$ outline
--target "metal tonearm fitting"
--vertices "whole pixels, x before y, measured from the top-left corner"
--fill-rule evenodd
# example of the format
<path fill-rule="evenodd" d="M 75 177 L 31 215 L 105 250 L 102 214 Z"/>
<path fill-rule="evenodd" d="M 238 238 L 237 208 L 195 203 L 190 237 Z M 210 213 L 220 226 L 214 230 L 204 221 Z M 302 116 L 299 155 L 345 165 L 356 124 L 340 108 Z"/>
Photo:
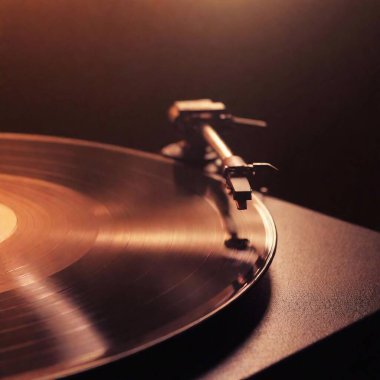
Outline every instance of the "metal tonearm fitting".
<path fill-rule="evenodd" d="M 200 99 L 202 100 L 180 101 L 175 102 L 170 108 L 168 112 L 169 120 L 177 126 L 183 134 L 186 139 L 170 145 L 161 150 L 164 155 L 183 160 L 197 162 L 202 164 L 213 161 L 217 164 L 220 171 L 226 181 L 226 185 L 233 197 L 239 210 L 247 209 L 247 200 L 252 199 L 253 178 L 256 167 L 269 167 L 277 169 L 269 163 L 259 163 L 247 164 L 240 156 L 234 155 L 230 149 L 222 139 L 216 130 L 222 133 L 227 129 L 235 125 L 243 125 L 261 127 L 266 127 L 266 122 L 259 120 L 236 117 L 227 111 L 226 106 L 220 102 L 214 102 L 209 99 Z"/>

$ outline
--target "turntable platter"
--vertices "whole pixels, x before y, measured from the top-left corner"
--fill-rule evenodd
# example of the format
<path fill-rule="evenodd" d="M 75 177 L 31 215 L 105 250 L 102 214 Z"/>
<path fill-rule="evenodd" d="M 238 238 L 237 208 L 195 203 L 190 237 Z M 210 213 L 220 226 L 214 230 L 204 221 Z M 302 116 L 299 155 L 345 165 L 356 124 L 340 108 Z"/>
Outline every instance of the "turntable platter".
<path fill-rule="evenodd" d="M 59 138 L 8 134 L 1 134 L 0 139 L 0 377 L 9 377 L 25 375 L 29 378 L 74 373 L 144 349 L 194 325 L 222 308 L 255 283 L 268 266 L 274 254 L 276 235 L 272 218 L 256 196 L 244 212 L 239 211 L 225 194 L 219 179 L 155 155 L 102 144 Z"/>

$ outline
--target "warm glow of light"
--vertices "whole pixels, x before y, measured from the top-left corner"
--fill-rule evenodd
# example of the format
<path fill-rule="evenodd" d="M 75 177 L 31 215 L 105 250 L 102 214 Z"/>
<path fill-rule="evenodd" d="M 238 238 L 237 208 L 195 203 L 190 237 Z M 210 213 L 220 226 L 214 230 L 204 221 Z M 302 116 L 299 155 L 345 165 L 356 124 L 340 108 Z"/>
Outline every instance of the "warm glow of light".
<path fill-rule="evenodd" d="M 26 298 L 28 304 L 33 305 L 33 311 L 39 316 L 41 324 L 47 326 L 51 336 L 58 342 L 54 345 L 60 355 L 59 362 L 69 361 L 73 364 L 78 364 L 96 359 L 102 356 L 106 351 L 108 347 L 107 341 L 98 331 L 95 327 L 93 322 L 88 318 L 81 308 L 65 296 L 54 284 L 50 279 L 46 278 L 40 281 L 32 274 L 28 273 L 14 279 L 19 283 L 18 291 Z"/>
<path fill-rule="evenodd" d="M 13 234 L 16 229 L 17 225 L 17 218 L 15 213 L 9 208 L 2 204 L 0 204 L 0 243 L 7 239 L 8 238 Z"/>

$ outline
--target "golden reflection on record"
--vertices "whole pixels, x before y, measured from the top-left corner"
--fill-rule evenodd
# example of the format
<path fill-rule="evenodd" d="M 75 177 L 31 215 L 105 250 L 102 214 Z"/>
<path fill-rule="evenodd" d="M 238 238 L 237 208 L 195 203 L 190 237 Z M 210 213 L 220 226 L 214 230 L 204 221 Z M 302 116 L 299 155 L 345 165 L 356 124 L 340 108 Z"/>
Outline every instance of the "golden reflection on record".
<path fill-rule="evenodd" d="M 237 211 L 217 179 L 207 177 L 200 172 L 153 155 L 101 144 L 49 137 L 3 134 L 0 138 L 0 264 L 0 375 L 5 378 L 15 376 L 48 377 L 77 372 L 141 350 L 194 325 L 229 303 L 257 280 L 273 258 L 276 236 L 273 221 L 264 206 L 255 197 L 246 212 Z M 233 245 L 234 241 L 247 241 L 246 246 L 238 248 Z"/>

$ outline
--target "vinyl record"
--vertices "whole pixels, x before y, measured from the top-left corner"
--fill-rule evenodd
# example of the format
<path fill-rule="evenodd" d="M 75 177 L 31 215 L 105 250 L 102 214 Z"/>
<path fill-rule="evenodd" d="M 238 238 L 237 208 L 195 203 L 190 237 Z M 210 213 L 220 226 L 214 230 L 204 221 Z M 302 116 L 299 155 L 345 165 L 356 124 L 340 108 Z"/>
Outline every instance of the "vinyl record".
<path fill-rule="evenodd" d="M 274 254 L 276 235 L 274 224 L 267 210 L 255 195 L 245 211 L 238 211 L 224 189 L 222 180 L 155 155 L 102 144 L 60 138 L 7 134 L 0 137 L 0 377 L 52 377 L 78 372 L 142 350 L 198 323 L 230 303 L 258 279 L 268 266 Z"/>

